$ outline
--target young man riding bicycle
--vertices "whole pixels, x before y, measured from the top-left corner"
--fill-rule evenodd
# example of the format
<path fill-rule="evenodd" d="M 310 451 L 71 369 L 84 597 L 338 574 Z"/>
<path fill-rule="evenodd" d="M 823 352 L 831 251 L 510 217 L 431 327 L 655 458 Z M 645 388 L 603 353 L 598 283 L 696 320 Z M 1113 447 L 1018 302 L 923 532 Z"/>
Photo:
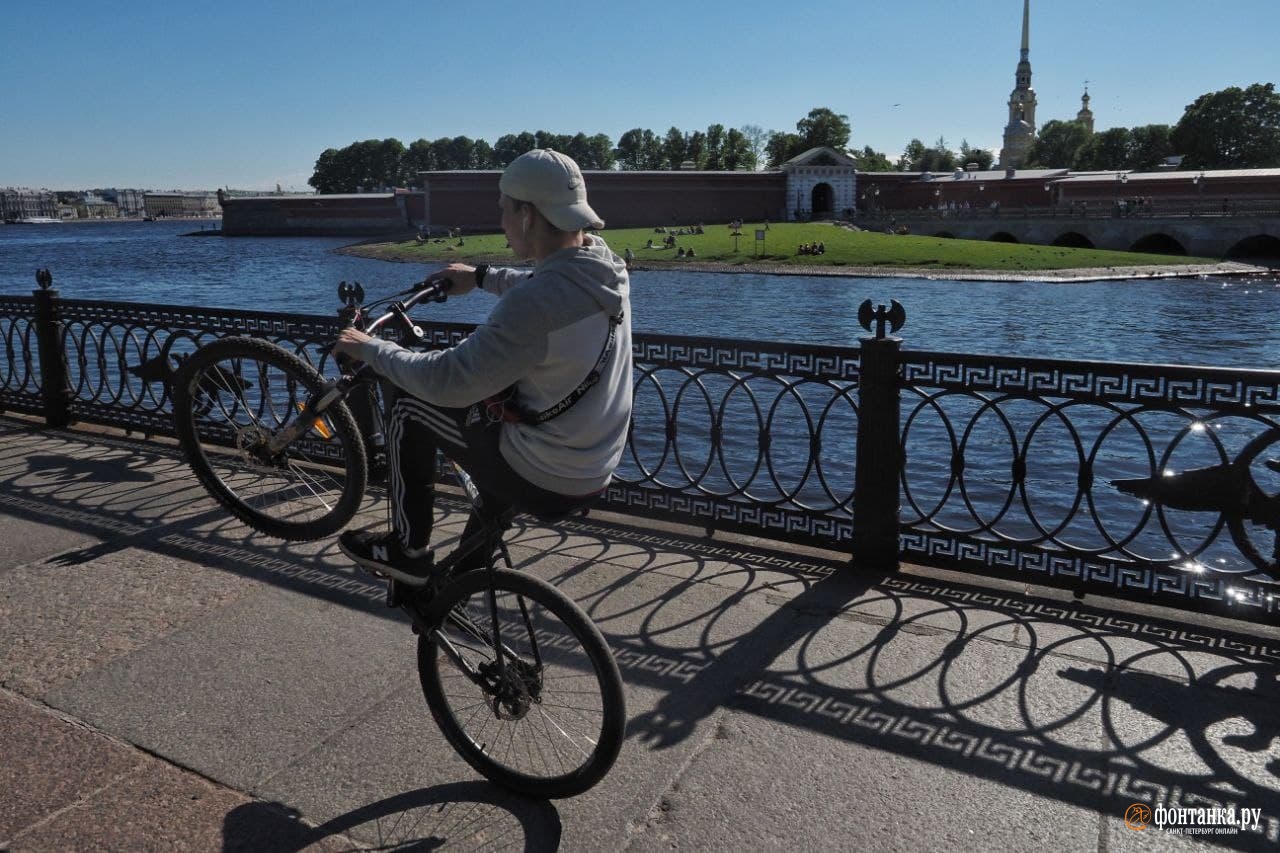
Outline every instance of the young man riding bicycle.
<path fill-rule="evenodd" d="M 404 392 L 392 405 L 387 430 L 390 470 L 391 531 L 346 531 L 340 538 L 340 548 L 357 563 L 406 583 L 424 584 L 431 573 L 430 541 L 438 449 L 468 472 L 481 494 L 486 518 L 511 508 L 551 518 L 585 505 L 604 490 L 624 451 L 631 413 L 631 329 L 627 265 L 598 237 L 583 232 L 605 225 L 588 204 L 584 178 L 573 159 L 548 149 L 534 149 L 509 164 L 499 181 L 501 226 L 515 255 L 535 262 L 532 271 L 454 264 L 432 278 L 452 280 L 451 296 L 479 288 L 500 297 L 487 321 L 455 348 L 429 352 L 411 351 L 351 328 L 342 332 L 333 350 L 366 363 Z M 465 569 L 485 564 L 497 543 L 497 539 L 475 552 Z M 472 516 L 462 538 L 480 530 L 485 520 Z"/>

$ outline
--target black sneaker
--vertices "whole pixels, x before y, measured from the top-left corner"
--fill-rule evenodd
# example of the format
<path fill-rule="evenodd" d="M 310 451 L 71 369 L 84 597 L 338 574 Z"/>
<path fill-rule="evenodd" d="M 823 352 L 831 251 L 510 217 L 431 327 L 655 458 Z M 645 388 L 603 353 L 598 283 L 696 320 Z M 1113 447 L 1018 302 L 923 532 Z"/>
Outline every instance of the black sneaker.
<path fill-rule="evenodd" d="M 377 533 L 364 530 L 350 530 L 342 533 L 339 538 L 339 549 L 358 564 L 374 572 L 412 586 L 421 586 L 427 583 L 433 571 L 433 561 L 431 551 L 421 556 L 413 556 L 406 553 L 394 532 Z"/>

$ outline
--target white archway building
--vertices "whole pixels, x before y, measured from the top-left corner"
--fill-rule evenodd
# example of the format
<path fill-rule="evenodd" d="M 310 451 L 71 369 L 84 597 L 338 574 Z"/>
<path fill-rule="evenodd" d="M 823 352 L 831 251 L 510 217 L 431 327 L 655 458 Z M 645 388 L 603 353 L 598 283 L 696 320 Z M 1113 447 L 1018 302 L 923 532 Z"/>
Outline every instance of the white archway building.
<path fill-rule="evenodd" d="M 851 218 L 856 207 L 856 185 L 857 181 L 856 162 L 848 155 L 828 147 L 815 147 L 782 164 L 782 168 L 787 178 L 787 219 L 791 221 L 814 219 Z"/>

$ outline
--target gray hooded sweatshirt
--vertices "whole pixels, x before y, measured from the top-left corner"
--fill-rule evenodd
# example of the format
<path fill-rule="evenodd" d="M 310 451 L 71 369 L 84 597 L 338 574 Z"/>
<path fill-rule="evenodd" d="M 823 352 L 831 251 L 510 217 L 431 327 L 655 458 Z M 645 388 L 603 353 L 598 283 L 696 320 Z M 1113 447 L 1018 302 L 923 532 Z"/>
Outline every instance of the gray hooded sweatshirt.
<path fill-rule="evenodd" d="M 503 423 L 499 448 L 505 460 L 523 478 L 544 489 L 570 496 L 590 494 L 607 485 L 625 447 L 631 412 L 632 350 L 628 275 L 624 263 L 600 238 L 587 234 L 584 247 L 559 250 L 536 265 L 532 272 L 490 267 L 481 287 L 501 297 L 487 321 L 458 346 L 441 351 L 415 352 L 378 338 L 361 346 L 359 358 L 414 396 L 441 407 L 466 407 L 514 386 L 514 402 L 525 412 L 538 413 L 558 404 L 580 385 L 595 366 L 609 334 L 609 317 L 622 315 L 614 347 L 598 381 L 572 407 L 542 424 Z"/>

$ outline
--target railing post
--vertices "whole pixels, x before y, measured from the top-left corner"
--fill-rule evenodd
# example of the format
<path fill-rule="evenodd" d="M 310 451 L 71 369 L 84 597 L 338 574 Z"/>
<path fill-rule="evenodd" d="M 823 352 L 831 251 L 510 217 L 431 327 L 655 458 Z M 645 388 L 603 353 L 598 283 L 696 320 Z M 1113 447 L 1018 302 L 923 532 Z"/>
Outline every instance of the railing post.
<path fill-rule="evenodd" d="M 905 323 L 905 311 L 897 301 L 891 300 L 891 310 L 882 305 L 875 310 L 868 299 L 859 309 L 859 322 L 869 331 L 876 322 L 875 336 L 861 338 L 857 442 L 853 518 L 853 561 L 857 567 L 891 571 L 898 569 L 901 459 L 899 357 L 901 338 L 885 335 L 886 322 L 894 333 Z"/>
<path fill-rule="evenodd" d="M 70 401 L 72 393 L 69 384 L 69 374 L 63 340 L 63 328 L 58 309 L 58 290 L 52 288 L 52 275 L 48 269 L 37 270 L 36 279 L 39 289 L 33 291 L 35 302 L 35 319 L 41 380 L 40 384 L 46 425 L 52 427 L 66 427 L 70 422 Z"/>

